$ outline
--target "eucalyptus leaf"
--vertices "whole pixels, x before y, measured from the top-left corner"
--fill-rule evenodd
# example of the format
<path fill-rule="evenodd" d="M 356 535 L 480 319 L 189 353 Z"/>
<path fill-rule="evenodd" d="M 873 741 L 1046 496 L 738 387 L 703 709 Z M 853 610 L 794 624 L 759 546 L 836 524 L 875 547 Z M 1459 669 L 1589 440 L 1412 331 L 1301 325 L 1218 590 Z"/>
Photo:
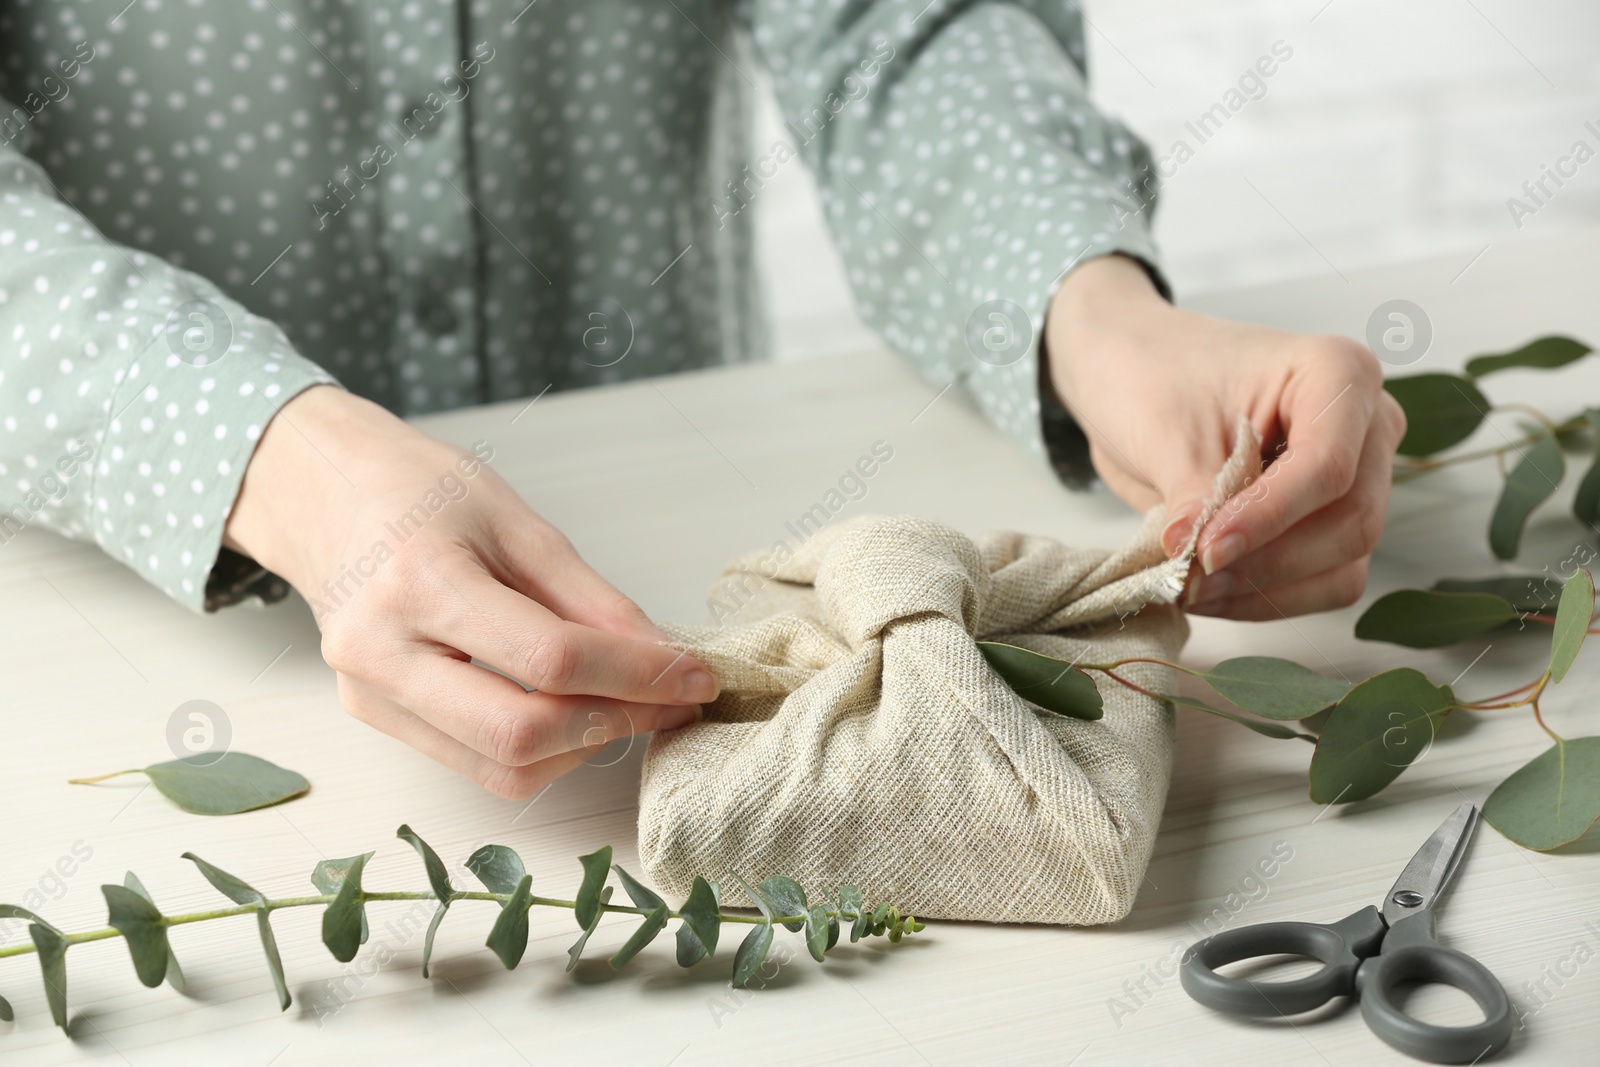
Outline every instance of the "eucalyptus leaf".
<path fill-rule="evenodd" d="M 397 830 L 397 837 L 410 843 L 423 860 L 431 888 L 443 906 L 448 906 L 454 896 L 454 891 L 449 878 L 447 868 L 437 853 L 406 824 L 402 824 Z"/>
<path fill-rule="evenodd" d="M 1592 351 L 1588 345 L 1568 337 L 1552 335 L 1536 339 L 1511 352 L 1479 356 L 1468 360 L 1465 366 L 1466 373 L 1475 378 L 1504 369 L 1519 368 L 1553 369 L 1569 364 Z"/>
<path fill-rule="evenodd" d="M 799 932 L 805 925 L 805 917 L 809 911 L 805 890 L 791 878 L 775 874 L 758 885 L 757 889 L 775 911 L 775 918 L 794 916 L 799 918 L 782 924 L 792 932 Z"/>
<path fill-rule="evenodd" d="M 1594 587 L 1593 578 L 1586 569 L 1579 568 L 1564 584 L 1554 623 L 1549 670 L 1552 684 L 1562 681 L 1575 659 L 1587 635 L 1594 608 Z"/>
<path fill-rule="evenodd" d="M 0 1021 L 9 1022 L 14 1021 L 14 1012 L 9 1002 L 2 996 L 0 996 Z"/>
<path fill-rule="evenodd" d="M 69 943 L 61 931 L 36 914 L 20 906 L 0 903 L 0 919 L 15 918 L 29 921 L 28 931 L 37 951 L 48 1004 L 55 1024 L 65 1030 L 67 1024 L 65 953 Z"/>
<path fill-rule="evenodd" d="M 872 925 L 872 916 L 870 912 L 865 911 L 858 913 L 851 926 L 850 939 L 852 943 L 859 941 L 862 937 L 870 935 Z"/>
<path fill-rule="evenodd" d="M 186 991 L 186 980 L 176 957 L 169 945 L 165 977 L 168 983 L 180 993 Z M 154 907 L 153 898 L 140 880 L 131 870 L 125 873 L 124 883 L 125 887 L 142 897 Z"/>
<path fill-rule="evenodd" d="M 767 924 L 771 924 L 776 917 L 771 905 L 758 890 L 749 886 L 742 877 L 735 873 L 734 877 L 741 887 L 752 900 L 765 919 Z"/>
<path fill-rule="evenodd" d="M 634 879 L 626 870 L 619 865 L 612 865 L 622 882 L 624 887 L 635 906 L 644 909 L 652 909 L 665 903 L 660 896 Z"/>
<path fill-rule="evenodd" d="M 1585 412 L 1592 440 L 1593 457 L 1575 492 L 1572 510 L 1578 520 L 1593 529 L 1600 527 L 1600 408 L 1590 407 Z"/>
<path fill-rule="evenodd" d="M 1556 490 L 1565 474 L 1565 462 L 1558 444 L 1553 435 L 1546 430 L 1522 454 L 1520 459 L 1508 474 L 1491 518 L 1489 541 L 1491 549 L 1499 559 L 1513 559 L 1517 554 L 1523 529 L 1530 514 Z"/>
<path fill-rule="evenodd" d="M 1083 671 L 1066 662 L 1002 642 L 978 641 L 978 646 L 985 659 L 996 672 L 1018 695 L 1055 714 L 1091 721 L 1100 719 L 1103 714 L 1103 702 L 1093 680 Z"/>
<path fill-rule="evenodd" d="M 278 997 L 281 1010 L 287 1010 L 291 1003 L 281 958 L 271 926 L 265 896 L 238 878 L 210 864 L 191 852 L 186 852 L 181 855 L 195 864 L 205 878 L 216 888 L 238 904 L 259 906 L 256 913 L 259 935 Z M 313 873 L 313 880 L 322 889 L 318 877 L 320 868 Z M 338 877 L 342 881 L 342 871 Z"/>
<path fill-rule="evenodd" d="M 1289 739 L 1298 738 L 1314 743 L 1316 738 L 1312 735 L 1272 722 L 1253 719 L 1214 707 L 1197 700 L 1180 695 L 1163 695 L 1159 698 L 1165 701 L 1227 719 L 1265 736 L 1276 739 Z"/>
<path fill-rule="evenodd" d="M 1471 435 L 1483 421 L 1491 404 L 1473 382 L 1457 375 L 1440 372 L 1387 378 L 1383 386 L 1398 401 L 1406 416 L 1407 430 L 1398 447 L 1399 454 L 1412 457 L 1429 456 L 1461 442 Z"/>
<path fill-rule="evenodd" d="M 486 941 L 486 946 L 494 951 L 508 970 L 516 967 L 525 952 L 529 929 L 528 912 L 531 905 L 531 875 L 524 875 L 513 889 L 511 897 L 504 905 Z"/>
<path fill-rule="evenodd" d="M 1384 641 L 1418 649 L 1443 647 L 1491 630 L 1517 617 L 1517 611 L 1504 598 L 1488 593 L 1421 590 L 1399 590 L 1382 596 L 1363 613 L 1355 625 L 1355 637 L 1365 640 Z"/>
<path fill-rule="evenodd" d="M 512 893 L 526 873 L 523 862 L 516 852 L 505 846 L 488 843 L 470 855 L 465 865 L 492 893 Z"/>
<path fill-rule="evenodd" d="M 578 857 L 584 869 L 584 876 L 576 897 L 574 914 L 579 926 L 585 929 L 591 926 L 596 912 L 600 904 L 600 891 L 606 881 L 612 858 L 612 847 L 607 845 L 590 854 Z"/>
<path fill-rule="evenodd" d="M 161 913 L 147 898 L 125 886 L 108 884 L 101 887 L 108 906 L 108 923 L 121 933 L 131 955 L 136 973 L 142 984 L 152 988 L 161 984 L 166 977 L 171 951 Z"/>
<path fill-rule="evenodd" d="M 432 891 L 440 903 L 433 915 L 426 931 L 421 964 L 422 976 L 427 979 L 436 933 L 454 898 L 455 892 L 449 878 L 447 868 L 438 854 L 405 823 L 397 829 L 397 836 L 411 844 L 423 860 Z"/>
<path fill-rule="evenodd" d="M 320 860 L 313 870 L 312 881 L 322 894 L 338 895 L 350 870 L 359 864 L 363 865 L 373 853 L 369 852 L 361 856 Z M 360 912 L 360 943 L 364 944 L 368 940 L 369 932 L 367 918 L 363 907 Z"/>
<path fill-rule="evenodd" d="M 1309 770 L 1311 800 L 1320 803 L 1348 803 L 1365 799 L 1382 790 L 1431 745 L 1445 710 L 1455 703 L 1449 688 L 1433 685 L 1422 673 L 1410 668 L 1396 668 L 1373 676 L 1353 687 L 1334 709 L 1320 735 Z"/>
<path fill-rule="evenodd" d="M 188 812 L 205 815 L 229 815 L 266 807 L 305 794 L 311 785 L 302 775 L 254 756 L 239 752 L 230 751 L 219 755 L 208 753 L 155 764 L 141 769 L 121 771 L 93 778 L 68 780 L 72 784 L 89 784 L 125 774 L 144 773 L 158 790 Z"/>
<path fill-rule="evenodd" d="M 610 959 L 610 966 L 618 971 L 641 950 L 655 938 L 666 925 L 669 915 L 669 907 L 663 902 L 650 911 L 641 924 L 618 951 Z"/>
<path fill-rule="evenodd" d="M 822 962 L 830 945 L 829 937 L 831 928 L 834 932 L 833 936 L 837 938 L 837 920 L 832 917 L 827 907 L 819 904 L 810 909 L 805 925 L 807 947 L 810 953 L 818 962 Z"/>
<path fill-rule="evenodd" d="M 566 971 L 570 972 L 576 967 L 586 943 L 594 932 L 605 913 L 604 906 L 611 898 L 614 887 L 605 886 L 600 893 L 597 906 L 591 921 L 579 938 L 568 951 L 569 959 Z"/>
<path fill-rule="evenodd" d="M 852 918 L 858 914 L 863 902 L 863 896 L 859 887 L 852 885 L 845 885 L 839 889 L 839 905 L 841 913 L 845 918 Z"/>
<path fill-rule="evenodd" d="M 677 961 L 681 967 L 689 967 L 706 957 L 714 954 L 721 928 L 719 891 L 717 886 L 696 875 L 688 897 L 680 909 L 680 925 L 677 930 Z"/>
<path fill-rule="evenodd" d="M 1521 846 L 1540 851 L 1559 847 L 1582 837 L 1600 817 L 1600 737 L 1579 737 L 1551 747 L 1508 777 L 1489 795 L 1482 808 L 1483 817 L 1501 833 Z"/>
<path fill-rule="evenodd" d="M 1543 613 L 1555 605 L 1559 597 L 1562 582 L 1548 575 L 1509 575 L 1477 579 L 1463 579 L 1445 578 L 1437 580 L 1432 587 L 1433 591 L 1456 593 L 1481 593 L 1497 596 L 1505 600 L 1518 613 Z"/>
<path fill-rule="evenodd" d="M 28 929 L 37 951 L 48 1005 L 54 1022 L 65 1031 L 67 1024 L 66 984 L 67 979 L 64 959 L 68 944 L 63 934 L 54 928 L 36 922 L 29 925 Z"/>
<path fill-rule="evenodd" d="M 762 924 L 753 927 L 739 946 L 736 953 L 731 985 L 742 988 L 754 976 L 764 960 L 773 940 L 773 928 L 771 924 Z"/>
<path fill-rule="evenodd" d="M 364 906 L 365 899 L 361 885 L 362 873 L 366 862 L 374 853 L 369 852 L 348 859 L 328 862 L 330 866 L 337 863 L 340 876 L 335 899 L 324 912 L 322 922 L 322 940 L 336 960 L 344 964 L 354 958 L 360 946 L 367 939 L 367 923 Z"/>
<path fill-rule="evenodd" d="M 1323 676 L 1287 659 L 1248 655 L 1223 661 L 1204 674 L 1207 683 L 1230 702 L 1254 714 L 1276 720 L 1300 720 L 1336 703 L 1351 689 L 1348 682 Z"/>

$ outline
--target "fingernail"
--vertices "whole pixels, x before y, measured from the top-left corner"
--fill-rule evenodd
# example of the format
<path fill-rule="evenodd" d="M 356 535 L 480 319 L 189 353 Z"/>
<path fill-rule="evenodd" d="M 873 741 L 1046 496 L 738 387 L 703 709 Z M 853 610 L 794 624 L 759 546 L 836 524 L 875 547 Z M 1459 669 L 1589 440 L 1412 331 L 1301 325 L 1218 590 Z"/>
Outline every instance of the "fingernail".
<path fill-rule="evenodd" d="M 719 690 L 714 677 L 706 670 L 697 668 L 686 672 L 681 676 L 678 691 L 678 699 L 698 703 L 709 702 L 717 697 Z"/>
<path fill-rule="evenodd" d="M 1231 572 L 1223 570 L 1214 574 L 1199 577 L 1187 589 L 1186 604 L 1202 603 L 1221 600 L 1233 595 L 1238 581 Z"/>
<path fill-rule="evenodd" d="M 703 717 L 703 709 L 697 704 L 687 706 L 676 706 L 666 709 L 658 721 L 656 729 L 661 730 L 679 728 L 700 721 Z"/>
<path fill-rule="evenodd" d="M 1245 553 L 1245 541 L 1242 535 L 1237 533 L 1230 533 L 1209 543 L 1202 552 L 1201 557 L 1202 568 L 1207 575 L 1212 575 L 1239 559 Z"/>
<path fill-rule="evenodd" d="M 1221 616 L 1225 614 L 1227 606 L 1227 600 L 1218 598 L 1204 601 L 1187 606 L 1186 611 L 1192 614 L 1207 616 Z"/>
<path fill-rule="evenodd" d="M 1198 518 L 1198 514 L 1183 514 L 1169 522 L 1162 534 L 1162 544 L 1169 557 L 1183 547 L 1192 531 L 1194 523 Z"/>

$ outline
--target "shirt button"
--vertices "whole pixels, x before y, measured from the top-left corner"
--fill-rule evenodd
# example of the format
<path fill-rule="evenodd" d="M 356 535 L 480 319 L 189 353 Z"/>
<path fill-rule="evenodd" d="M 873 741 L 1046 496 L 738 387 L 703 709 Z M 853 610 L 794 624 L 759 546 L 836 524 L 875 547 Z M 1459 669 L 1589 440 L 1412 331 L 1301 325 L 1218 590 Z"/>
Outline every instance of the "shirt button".
<path fill-rule="evenodd" d="M 421 98 L 407 102 L 400 115 L 400 124 L 409 135 L 423 139 L 430 139 L 435 136 L 444 120 L 444 113 L 435 114 Z"/>
<path fill-rule="evenodd" d="M 434 336 L 441 336 L 455 332 L 458 325 L 458 317 L 444 296 L 428 296 L 423 299 L 417 311 L 417 318 L 424 329 Z"/>

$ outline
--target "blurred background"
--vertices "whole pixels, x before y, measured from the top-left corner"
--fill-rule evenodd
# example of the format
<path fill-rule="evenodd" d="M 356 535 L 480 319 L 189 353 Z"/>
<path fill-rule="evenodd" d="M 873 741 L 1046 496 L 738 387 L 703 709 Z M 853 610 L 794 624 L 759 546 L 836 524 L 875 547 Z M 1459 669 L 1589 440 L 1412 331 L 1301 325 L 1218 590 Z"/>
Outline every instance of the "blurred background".
<path fill-rule="evenodd" d="M 1154 224 L 1165 270 L 1180 300 L 1199 294 L 1428 256 L 1459 256 L 1462 266 L 1530 236 L 1600 224 L 1600 4 L 1593 0 L 1137 0 L 1093 0 L 1081 5 L 1087 22 L 1090 92 L 1102 110 L 1118 115 L 1162 157 L 1181 137 L 1195 152 L 1164 185 Z M 801 167 L 785 167 L 756 200 L 758 236 L 776 356 L 788 360 L 850 351 L 872 344 L 872 336 L 856 317 L 838 259 L 831 249 L 811 176 Z M 1238 110 L 1202 144 L 1183 126 L 1217 103 L 1251 65 L 1281 40 L 1293 53 L 1266 82 L 1266 92 Z M 1596 155 L 1538 204 L 1522 188 L 1571 155 L 1580 140 Z M 762 147 L 786 136 L 768 96 L 752 143 Z M 1514 218 L 1507 201 L 1514 196 L 1533 211 Z"/>

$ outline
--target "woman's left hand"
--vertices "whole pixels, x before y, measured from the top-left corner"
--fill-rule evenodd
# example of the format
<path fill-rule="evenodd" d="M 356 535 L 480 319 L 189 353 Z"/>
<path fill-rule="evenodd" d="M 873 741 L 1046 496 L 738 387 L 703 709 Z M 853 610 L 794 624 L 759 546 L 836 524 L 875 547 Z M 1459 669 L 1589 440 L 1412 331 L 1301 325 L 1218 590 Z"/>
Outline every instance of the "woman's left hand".
<path fill-rule="evenodd" d="M 1346 606 L 1358 600 L 1384 522 L 1395 450 L 1406 429 L 1404 413 L 1382 386 L 1381 366 L 1366 347 L 1346 337 L 1299 334 L 1202 315 L 1166 304 L 1137 261 L 1118 255 L 1086 261 L 1066 276 L 1052 304 L 1044 332 L 1050 381 L 1089 439 L 1093 466 L 1112 491 L 1140 511 L 1164 502 L 1170 518 L 1163 540 L 1169 554 L 1181 547 L 1233 443 L 1228 439 L 1238 414 L 1245 413 L 1264 442 L 1269 466 L 1202 530 L 1186 600 L 1192 612 L 1238 619 L 1271 619 Z"/>

